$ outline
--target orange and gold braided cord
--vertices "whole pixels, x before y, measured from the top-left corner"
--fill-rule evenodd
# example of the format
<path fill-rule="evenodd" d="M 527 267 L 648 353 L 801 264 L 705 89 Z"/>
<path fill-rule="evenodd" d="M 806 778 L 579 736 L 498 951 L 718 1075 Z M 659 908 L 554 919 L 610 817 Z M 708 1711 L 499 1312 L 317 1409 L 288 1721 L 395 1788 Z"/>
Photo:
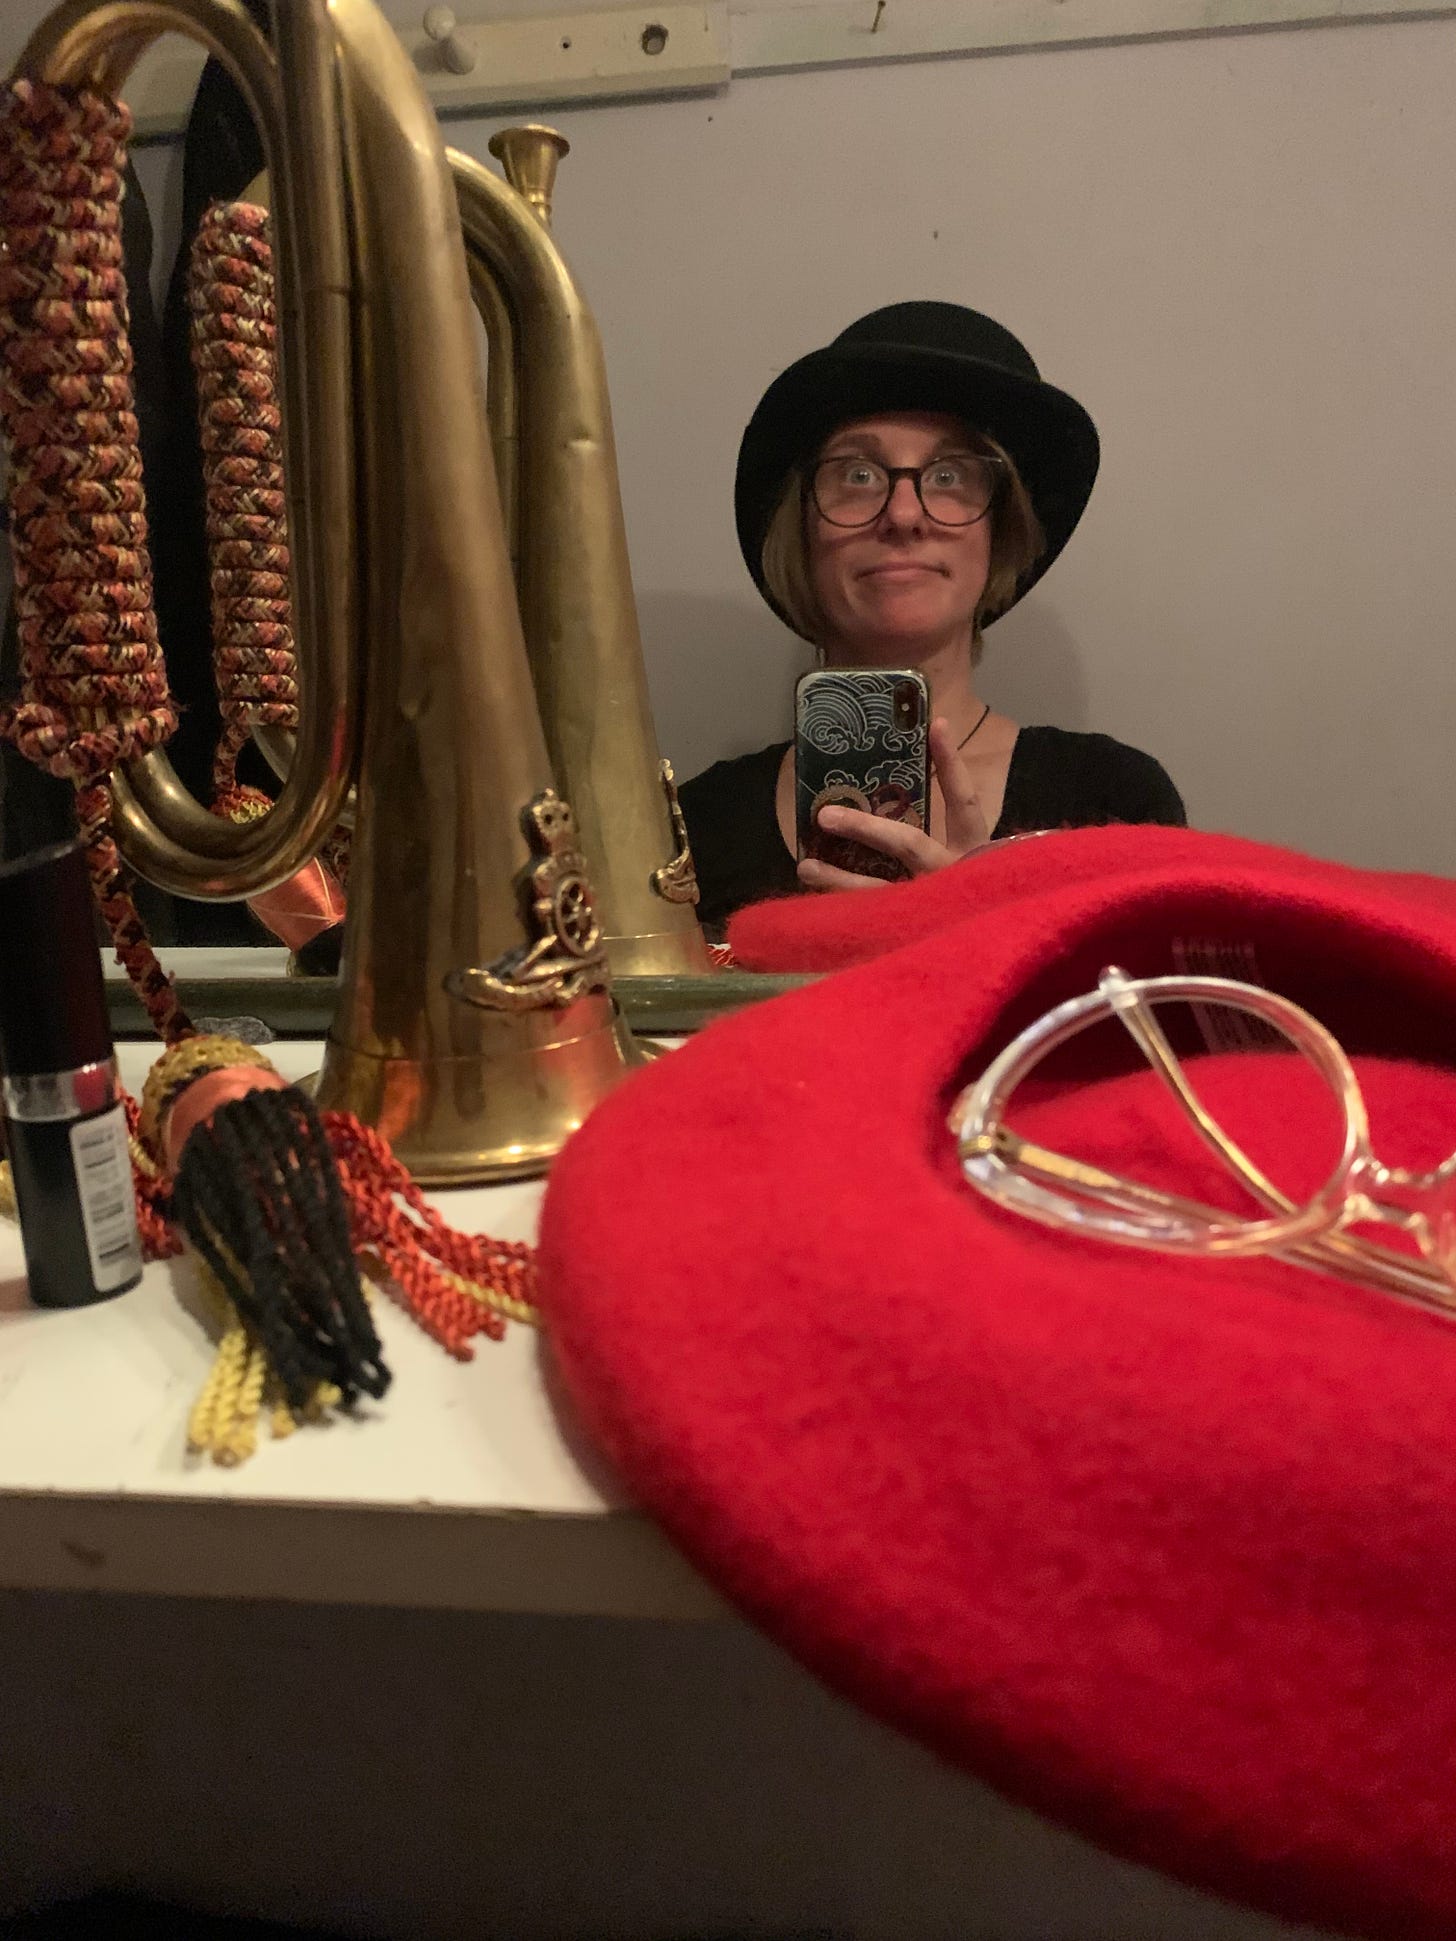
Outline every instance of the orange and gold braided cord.
<path fill-rule="evenodd" d="M 22 677 L 21 701 L 0 714 L 0 729 L 30 761 L 74 783 L 91 880 L 121 961 L 164 1040 L 180 1037 L 191 1027 L 145 937 L 111 833 L 110 773 L 118 764 L 161 746 L 176 725 L 155 624 L 123 265 L 120 209 L 129 115 L 97 92 L 65 92 L 23 78 L 0 90 L 0 406 L 10 457 L 9 506 Z"/>
<path fill-rule="evenodd" d="M 337 1162 L 348 1206 L 355 1249 L 372 1280 L 398 1294 L 423 1329 L 460 1360 L 470 1358 L 472 1337 L 503 1338 L 507 1319 L 538 1325 L 534 1252 L 530 1245 L 459 1233 L 440 1218 L 379 1135 L 347 1114 L 326 1112 L 322 1115 Z"/>
<path fill-rule="evenodd" d="M 256 724 L 297 727 L 297 685 L 289 584 L 289 551 L 280 408 L 277 391 L 277 328 L 266 210 L 237 201 L 211 205 L 202 221 L 192 248 L 188 290 L 192 321 L 192 357 L 197 376 L 211 578 L 215 670 L 224 730 L 214 761 L 214 790 L 221 797 L 236 788 L 236 758 Z"/>

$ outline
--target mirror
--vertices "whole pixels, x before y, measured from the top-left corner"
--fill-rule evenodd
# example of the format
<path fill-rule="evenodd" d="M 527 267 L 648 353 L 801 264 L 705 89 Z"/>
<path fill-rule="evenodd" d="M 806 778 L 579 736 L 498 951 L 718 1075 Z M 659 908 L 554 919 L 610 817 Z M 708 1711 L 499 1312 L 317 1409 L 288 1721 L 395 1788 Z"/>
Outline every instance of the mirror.
<path fill-rule="evenodd" d="M 787 737 L 793 682 L 810 658 L 748 586 L 729 528 L 734 455 L 746 420 L 773 375 L 879 303 L 936 293 L 978 304 L 1021 334 L 1047 376 L 1083 401 L 1102 433 L 1102 467 L 1086 516 L 1050 575 L 988 632 L 978 691 L 1017 723 L 1108 734 L 1159 758 L 1195 822 L 1366 865 L 1453 871 L 1447 752 L 1456 731 L 1456 688 L 1445 671 L 1456 600 L 1444 568 L 1446 510 L 1456 486 L 1456 376 L 1448 317 L 1456 262 L 1437 192 L 1453 140 L 1435 77 L 1450 26 L 1419 19 L 1320 30 L 1074 49 L 743 82 L 716 100 L 575 111 L 561 121 L 589 165 L 573 172 L 554 224 L 603 325 L 654 714 L 681 778 Z M 873 126 L 917 131 L 870 180 L 855 177 L 856 133 Z M 180 157 L 142 150 L 138 164 L 154 209 L 166 210 Z M 453 122 L 451 140 L 484 160 L 493 120 Z"/>

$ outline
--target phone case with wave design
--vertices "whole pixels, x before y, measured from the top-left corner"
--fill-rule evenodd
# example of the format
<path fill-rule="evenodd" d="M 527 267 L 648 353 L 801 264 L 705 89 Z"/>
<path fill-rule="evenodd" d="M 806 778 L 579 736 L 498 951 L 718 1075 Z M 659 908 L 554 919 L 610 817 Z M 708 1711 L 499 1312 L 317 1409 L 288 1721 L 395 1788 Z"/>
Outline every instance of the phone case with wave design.
<path fill-rule="evenodd" d="M 928 754 L 929 692 L 924 678 L 917 670 L 824 669 L 805 674 L 797 684 L 795 699 L 795 805 L 798 854 L 881 880 L 898 881 L 908 873 L 900 863 L 862 843 L 819 829 L 816 818 L 822 806 L 838 804 L 905 821 L 922 830 L 928 828 Z"/>

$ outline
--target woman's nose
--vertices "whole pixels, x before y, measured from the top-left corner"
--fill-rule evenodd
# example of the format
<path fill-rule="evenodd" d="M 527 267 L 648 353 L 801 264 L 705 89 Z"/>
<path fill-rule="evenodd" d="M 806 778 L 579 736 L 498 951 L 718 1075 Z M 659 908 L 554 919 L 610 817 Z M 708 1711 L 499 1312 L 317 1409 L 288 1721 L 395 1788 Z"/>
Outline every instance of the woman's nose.
<path fill-rule="evenodd" d="M 894 528 L 901 529 L 917 525 L 923 517 L 923 511 L 913 479 L 903 476 L 895 480 L 881 518 Z"/>

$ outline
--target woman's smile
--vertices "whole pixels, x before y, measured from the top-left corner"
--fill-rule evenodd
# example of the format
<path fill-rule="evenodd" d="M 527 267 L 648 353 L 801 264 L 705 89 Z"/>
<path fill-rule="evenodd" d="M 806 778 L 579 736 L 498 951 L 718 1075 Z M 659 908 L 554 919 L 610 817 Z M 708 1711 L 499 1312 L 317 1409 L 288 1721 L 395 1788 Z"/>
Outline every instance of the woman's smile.
<path fill-rule="evenodd" d="M 860 578 L 871 578 L 892 583 L 903 582 L 913 582 L 924 577 L 947 577 L 946 568 L 933 562 L 901 559 L 890 559 L 861 569 Z"/>

